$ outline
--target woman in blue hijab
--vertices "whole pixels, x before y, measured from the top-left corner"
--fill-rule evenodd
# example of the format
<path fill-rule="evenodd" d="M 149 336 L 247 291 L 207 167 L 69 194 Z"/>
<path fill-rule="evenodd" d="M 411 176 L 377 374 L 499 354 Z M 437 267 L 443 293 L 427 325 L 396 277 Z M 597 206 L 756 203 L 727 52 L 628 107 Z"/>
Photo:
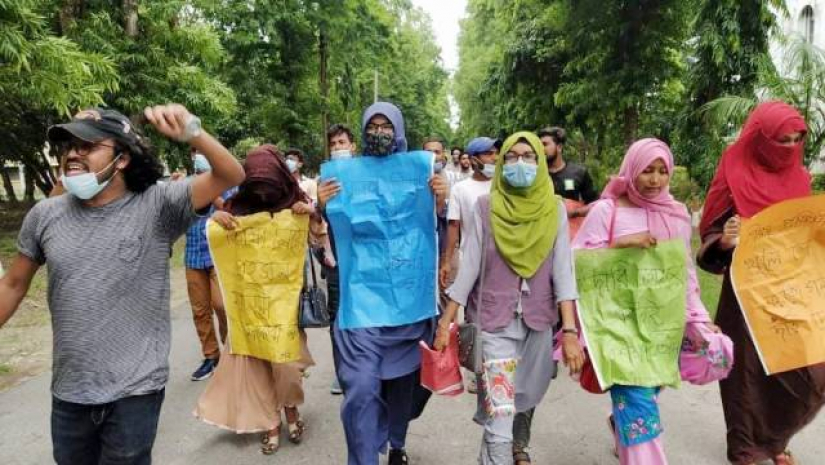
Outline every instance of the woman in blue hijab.
<path fill-rule="evenodd" d="M 409 422 L 419 414 L 426 399 L 421 398 L 419 388 L 420 354 L 417 341 L 432 341 L 434 333 L 434 320 L 425 320 L 405 325 L 349 329 L 342 329 L 334 325 L 334 353 L 337 374 L 344 392 L 341 415 L 347 441 L 349 465 L 378 465 L 379 456 L 390 443 L 389 465 L 403 465 L 408 463 L 405 444 Z M 397 107 L 387 102 L 376 102 L 365 111 L 362 123 L 363 156 L 379 157 L 406 152 L 407 148 L 403 116 Z M 319 185 L 318 195 L 320 207 L 324 208 L 328 200 L 340 192 L 340 186 L 332 179 Z M 436 198 L 436 205 L 443 205 L 447 194 L 447 184 L 438 176 L 433 176 L 428 183 Z M 334 248 L 334 229 L 330 237 Z"/>

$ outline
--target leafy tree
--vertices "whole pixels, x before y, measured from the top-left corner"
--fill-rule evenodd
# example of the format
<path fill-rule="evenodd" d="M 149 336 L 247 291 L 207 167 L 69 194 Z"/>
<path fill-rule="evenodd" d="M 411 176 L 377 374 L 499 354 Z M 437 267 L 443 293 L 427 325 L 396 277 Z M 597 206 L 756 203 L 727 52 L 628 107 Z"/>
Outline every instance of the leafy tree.
<path fill-rule="evenodd" d="M 339 122 L 349 124 L 357 134 L 362 110 L 373 102 L 377 74 L 379 98 L 393 101 L 405 112 L 412 147 L 429 133 L 447 131 L 446 74 L 438 60 L 439 51 L 433 41 L 427 18 L 407 1 L 353 0 L 333 0 L 326 2 L 291 0 L 276 4 L 255 0 L 247 2 L 227 2 L 204 1 L 197 4 L 207 20 L 216 24 L 230 58 L 221 71 L 239 97 L 239 110 L 236 124 L 227 126 L 223 134 L 230 143 L 246 137 L 256 137 L 285 146 L 298 146 L 308 154 L 306 168 L 314 172 L 325 155 L 325 128 L 330 123 Z"/>
<path fill-rule="evenodd" d="M 710 124 L 703 118 L 700 110 L 708 103 L 725 95 L 734 96 L 752 96 L 759 80 L 760 69 L 768 71 L 773 65 L 769 56 L 771 34 L 776 28 L 776 12 L 786 12 L 783 0 L 701 0 L 693 22 L 688 51 L 690 65 L 687 77 L 688 89 L 680 122 L 677 150 L 681 162 L 688 166 L 692 176 L 705 187 L 713 177 L 718 158 L 725 147 L 726 129 Z"/>
<path fill-rule="evenodd" d="M 197 15 L 188 2 L 180 0 L 132 0 L 116 3 L 106 0 L 86 0 L 79 3 L 83 6 L 72 17 L 64 11 L 60 20 L 62 32 L 87 50 L 95 50 L 108 56 L 116 63 L 119 77 L 119 89 L 105 94 L 105 103 L 138 119 L 146 106 L 170 102 L 177 102 L 185 105 L 194 113 L 201 116 L 207 129 L 219 133 L 221 124 L 230 119 L 236 110 L 235 92 L 219 77 L 219 67 L 227 58 L 215 28 Z M 173 169 L 189 162 L 186 148 L 150 132 L 154 145 Z"/>
<path fill-rule="evenodd" d="M 23 163 L 30 186 L 35 184 L 44 192 L 50 192 L 55 178 L 43 153 L 46 128 L 56 120 L 67 116 L 78 107 L 102 103 L 104 93 L 117 91 L 118 83 L 114 63 L 102 54 L 84 50 L 74 42 L 58 36 L 51 30 L 45 14 L 49 10 L 50 2 L 30 0 L 0 0 L 0 92 L 4 97 L 4 103 L 0 108 L 0 134 L 6 142 L 0 157 L 0 169 L 7 161 Z M 17 200 L 8 176 L 3 170 L 3 178 L 6 195 L 10 200 Z M 27 192 L 28 200 L 33 200 L 33 189 Z"/>

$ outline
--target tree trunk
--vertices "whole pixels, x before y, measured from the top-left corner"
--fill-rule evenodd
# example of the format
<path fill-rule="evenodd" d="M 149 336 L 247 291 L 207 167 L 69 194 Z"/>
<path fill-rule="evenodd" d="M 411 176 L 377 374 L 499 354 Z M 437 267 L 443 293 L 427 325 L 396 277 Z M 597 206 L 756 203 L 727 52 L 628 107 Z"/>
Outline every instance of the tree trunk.
<path fill-rule="evenodd" d="M 127 37 L 134 38 L 138 36 L 138 4 L 139 0 L 123 0 L 122 4 L 124 19 L 124 30 Z"/>
<path fill-rule="evenodd" d="M 637 136 L 639 124 L 639 114 L 636 105 L 626 108 L 624 111 L 623 137 L 626 147 L 629 147 L 635 140 Z"/>
<path fill-rule="evenodd" d="M 84 0 L 64 0 L 58 14 L 58 17 L 60 30 L 59 32 L 61 36 L 65 36 L 68 32 L 71 26 L 76 19 L 81 16 L 84 4 Z"/>
<path fill-rule="evenodd" d="M 4 189 L 5 190 L 8 201 L 16 203 L 18 199 L 14 190 L 11 178 L 8 172 L 4 167 L 5 161 L 0 158 L 0 177 L 2 177 Z"/>
<path fill-rule="evenodd" d="M 29 166 L 24 167 L 25 184 L 24 197 L 24 201 L 30 203 L 34 203 L 35 200 L 34 196 L 36 184 L 35 186 L 33 171 Z"/>
<path fill-rule="evenodd" d="M 322 131 L 324 131 L 323 142 L 324 140 L 324 159 L 328 159 L 330 154 L 329 140 L 326 136 L 326 132 L 329 126 L 329 88 L 327 67 L 328 65 L 328 38 L 325 29 L 322 25 L 319 32 L 319 86 L 322 100 L 321 121 Z"/>

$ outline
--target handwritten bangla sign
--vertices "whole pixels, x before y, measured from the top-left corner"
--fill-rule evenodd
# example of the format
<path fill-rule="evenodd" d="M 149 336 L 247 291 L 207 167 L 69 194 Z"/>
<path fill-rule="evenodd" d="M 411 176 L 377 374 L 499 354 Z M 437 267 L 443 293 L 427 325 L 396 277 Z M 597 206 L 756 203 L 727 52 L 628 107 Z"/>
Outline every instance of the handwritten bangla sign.
<path fill-rule="evenodd" d="M 769 375 L 825 362 L 825 196 L 815 196 L 783 202 L 770 207 L 743 223 L 739 243 L 735 251 L 731 268 L 732 283 L 765 371 Z"/>
<path fill-rule="evenodd" d="M 208 242 L 223 295 L 228 320 L 230 348 L 233 354 L 251 356 L 277 363 L 284 363 L 300 360 L 301 348 L 298 326 L 298 302 L 302 287 L 309 219 L 307 215 L 295 215 L 288 209 L 272 215 L 266 212 L 237 218 L 238 227 L 229 232 L 210 220 L 207 224 Z"/>
<path fill-rule="evenodd" d="M 417 151 L 381 157 L 362 157 L 330 161 L 321 165 L 321 179 L 335 178 L 341 184 L 341 192 L 326 205 L 326 213 L 334 236 L 340 279 L 340 303 L 336 324 L 342 329 L 401 326 L 436 316 L 436 277 L 437 253 L 434 199 L 428 184 L 432 171 L 433 154 L 429 152 Z"/>
<path fill-rule="evenodd" d="M 685 246 L 680 240 L 662 242 L 654 248 L 645 250 L 636 248 L 618 249 L 576 250 L 575 255 L 577 282 L 580 294 L 579 313 L 590 357 L 602 388 L 606 389 L 615 384 L 647 387 L 666 386 L 678 387 L 680 383 L 678 359 L 684 333 L 687 279 Z"/>

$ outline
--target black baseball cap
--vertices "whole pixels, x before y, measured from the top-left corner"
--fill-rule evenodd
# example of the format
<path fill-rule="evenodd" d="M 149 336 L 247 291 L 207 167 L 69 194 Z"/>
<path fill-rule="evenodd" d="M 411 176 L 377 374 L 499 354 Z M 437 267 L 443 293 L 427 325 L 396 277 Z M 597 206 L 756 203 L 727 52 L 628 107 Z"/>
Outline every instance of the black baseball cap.
<path fill-rule="evenodd" d="M 51 126 L 48 130 L 47 135 L 50 142 L 55 143 L 65 142 L 74 137 L 87 142 L 96 142 L 111 138 L 130 148 L 140 143 L 141 137 L 134 128 L 130 119 L 115 110 L 100 108 L 92 108 L 81 111 L 74 116 L 71 122 Z"/>

